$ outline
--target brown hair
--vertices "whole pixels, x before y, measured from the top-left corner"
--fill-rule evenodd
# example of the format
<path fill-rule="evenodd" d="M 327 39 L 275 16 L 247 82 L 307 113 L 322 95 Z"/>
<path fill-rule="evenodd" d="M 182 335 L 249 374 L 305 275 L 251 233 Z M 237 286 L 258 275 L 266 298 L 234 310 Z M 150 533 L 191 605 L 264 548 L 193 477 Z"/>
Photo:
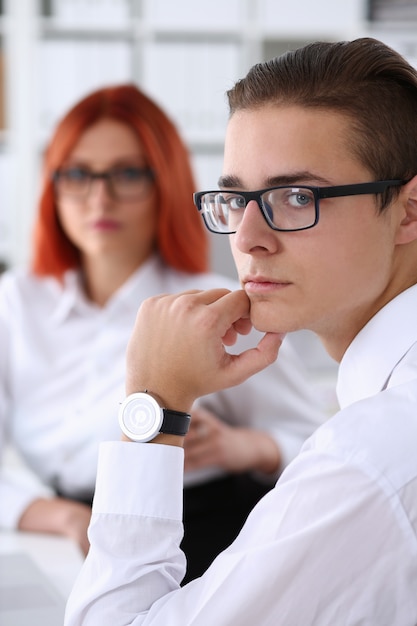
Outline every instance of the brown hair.
<path fill-rule="evenodd" d="M 394 179 L 408 180 L 417 173 L 417 72 L 403 57 L 380 41 L 370 38 L 361 38 L 348 42 L 316 42 L 263 63 L 253 66 L 246 76 L 227 92 L 231 116 L 237 110 L 257 108 L 266 104 L 291 105 L 335 110 L 348 116 L 352 123 L 351 150 L 366 168 L 375 175 L 375 180 Z M 398 188 L 391 188 L 382 196 L 380 211 L 398 194 Z"/>
<path fill-rule="evenodd" d="M 202 220 L 193 203 L 192 195 L 195 185 L 188 152 L 174 125 L 160 107 L 135 86 L 129 84 L 100 89 L 90 94 L 75 105 L 59 123 L 45 152 L 43 177 L 38 210 L 34 226 L 31 270 L 38 275 L 53 275 L 60 279 L 66 270 L 80 266 L 80 253 L 65 234 L 58 220 L 52 175 L 66 160 L 84 131 L 100 119 L 106 117 L 118 120 L 130 126 L 137 134 L 143 146 L 149 165 L 155 174 L 159 216 L 157 232 L 157 247 L 162 257 L 169 266 L 188 272 L 200 272 L 208 269 L 208 241 Z"/>

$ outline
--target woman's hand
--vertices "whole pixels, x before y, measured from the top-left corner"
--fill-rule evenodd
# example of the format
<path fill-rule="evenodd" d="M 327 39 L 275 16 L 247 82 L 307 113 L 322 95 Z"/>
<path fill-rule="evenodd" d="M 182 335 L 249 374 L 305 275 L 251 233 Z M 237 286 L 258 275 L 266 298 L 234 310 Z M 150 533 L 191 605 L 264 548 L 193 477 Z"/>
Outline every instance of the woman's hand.
<path fill-rule="evenodd" d="M 88 553 L 89 545 L 87 534 L 87 530 L 90 522 L 91 514 L 91 507 L 85 504 L 67 499 L 55 497 L 57 498 L 46 499 L 40 498 L 35 500 L 29 505 L 20 518 L 18 528 L 21 530 L 33 532 L 41 532 L 62 535 L 71 539 L 79 546 L 84 555 Z"/>
<path fill-rule="evenodd" d="M 274 440 L 266 433 L 250 429 L 230 426 L 215 416 L 212 412 L 197 406 L 192 412 L 192 417 L 189 432 L 184 440 L 185 462 L 185 471 L 197 470 L 209 466 L 219 467 L 231 473 L 238 473 L 255 470 L 267 474 L 273 474 L 279 470 L 281 460 L 279 448 Z"/>

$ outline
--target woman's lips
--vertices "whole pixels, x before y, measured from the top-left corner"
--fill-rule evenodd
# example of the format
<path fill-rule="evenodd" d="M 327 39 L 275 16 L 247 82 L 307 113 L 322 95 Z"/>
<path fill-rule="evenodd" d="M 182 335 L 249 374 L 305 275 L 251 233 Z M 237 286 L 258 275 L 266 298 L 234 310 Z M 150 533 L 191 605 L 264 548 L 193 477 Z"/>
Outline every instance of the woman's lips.
<path fill-rule="evenodd" d="M 120 223 L 117 221 L 109 219 L 101 219 L 94 221 L 91 225 L 91 226 L 93 230 L 104 231 L 110 231 L 119 230 L 120 228 Z"/>

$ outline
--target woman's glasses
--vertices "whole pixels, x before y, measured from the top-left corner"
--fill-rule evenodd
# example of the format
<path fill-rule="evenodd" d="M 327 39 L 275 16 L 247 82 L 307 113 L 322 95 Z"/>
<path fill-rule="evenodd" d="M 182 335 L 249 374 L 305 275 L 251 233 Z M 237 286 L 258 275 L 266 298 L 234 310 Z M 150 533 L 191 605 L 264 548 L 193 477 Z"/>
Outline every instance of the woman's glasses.
<path fill-rule="evenodd" d="M 93 182 L 97 180 L 105 180 L 108 191 L 113 198 L 119 200 L 138 200 L 146 196 L 148 192 L 150 184 L 154 178 L 153 171 L 149 168 L 130 166 L 115 167 L 103 172 L 93 172 L 84 167 L 76 166 L 72 166 L 55 171 L 52 177 L 56 191 L 61 195 L 65 195 L 83 198 L 87 196 L 90 192 Z"/>

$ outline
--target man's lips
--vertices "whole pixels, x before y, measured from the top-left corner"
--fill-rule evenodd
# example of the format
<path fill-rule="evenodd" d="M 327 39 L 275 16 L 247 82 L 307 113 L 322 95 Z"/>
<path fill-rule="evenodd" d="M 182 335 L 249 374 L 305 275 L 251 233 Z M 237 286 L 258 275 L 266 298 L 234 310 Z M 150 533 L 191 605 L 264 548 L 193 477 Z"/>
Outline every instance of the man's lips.
<path fill-rule="evenodd" d="M 282 279 L 263 276 L 247 276 L 242 280 L 242 284 L 244 288 L 247 293 L 260 293 L 280 289 L 287 287 L 291 284 L 290 282 Z"/>

